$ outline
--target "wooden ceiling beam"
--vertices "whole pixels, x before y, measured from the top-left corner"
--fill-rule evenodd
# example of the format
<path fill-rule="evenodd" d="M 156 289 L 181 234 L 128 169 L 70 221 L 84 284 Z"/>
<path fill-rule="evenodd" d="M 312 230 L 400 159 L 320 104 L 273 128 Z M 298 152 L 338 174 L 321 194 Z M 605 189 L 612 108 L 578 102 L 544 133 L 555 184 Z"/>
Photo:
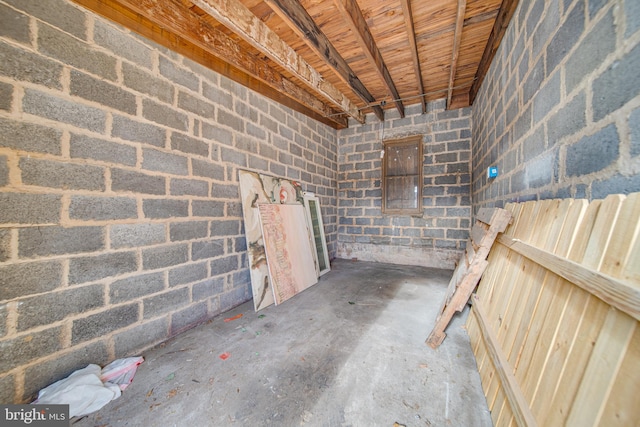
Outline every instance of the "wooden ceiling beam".
<path fill-rule="evenodd" d="M 398 91 L 378 47 L 375 42 L 361 10 L 355 0 L 334 0 L 334 3 L 346 22 L 348 24 L 369 61 L 373 65 L 379 76 L 383 81 L 399 113 L 401 118 L 405 118 L 404 106 L 402 102 Z"/>
<path fill-rule="evenodd" d="M 361 111 L 342 93 L 330 83 L 323 78 L 320 73 L 316 70 L 301 57 L 272 30 L 241 3 L 237 0 L 192 0 L 193 3 L 215 19 L 224 25 L 286 70 L 294 75 L 310 88 L 333 103 L 346 113 L 361 123 L 364 123 L 364 117 Z"/>
<path fill-rule="evenodd" d="M 463 30 L 464 18 L 466 7 L 466 0 L 458 0 L 456 23 L 454 34 L 454 39 L 452 57 L 448 87 L 446 108 L 450 110 L 454 86 L 458 60 L 460 51 L 460 46 Z"/>
<path fill-rule="evenodd" d="M 253 56 L 239 48 L 236 42 L 218 30 L 214 29 L 191 10 L 172 0 L 158 2 L 151 0 L 73 0 L 78 4 L 147 38 L 187 57 L 203 65 L 280 103 L 337 129 L 348 127 L 347 119 L 339 111 L 324 103 L 315 96 L 300 88 L 277 71 L 264 60 Z"/>
<path fill-rule="evenodd" d="M 422 113 L 427 113 L 427 103 L 424 86 L 417 45 L 415 29 L 413 21 L 413 16 L 411 8 L 410 0 L 401 0 L 407 35 L 409 40 L 411 53 L 413 62 L 414 72 L 416 79 L 418 88 L 418 92 L 421 96 Z"/>
<path fill-rule="evenodd" d="M 481 85 L 494 57 L 496 52 L 505 33 L 509 23 L 518 5 L 519 0 L 503 0 L 501 5 L 488 41 L 486 45 L 474 79 L 474 82 L 470 89 L 469 96 L 470 105 L 474 102 Z"/>
<path fill-rule="evenodd" d="M 376 100 L 367 89 L 323 32 L 314 21 L 298 0 L 264 0 L 274 11 L 282 19 L 304 40 L 307 45 L 335 71 L 339 78 L 345 82 L 360 99 L 371 105 L 374 113 L 380 121 L 384 121 L 384 113 L 381 107 L 376 104 Z"/>

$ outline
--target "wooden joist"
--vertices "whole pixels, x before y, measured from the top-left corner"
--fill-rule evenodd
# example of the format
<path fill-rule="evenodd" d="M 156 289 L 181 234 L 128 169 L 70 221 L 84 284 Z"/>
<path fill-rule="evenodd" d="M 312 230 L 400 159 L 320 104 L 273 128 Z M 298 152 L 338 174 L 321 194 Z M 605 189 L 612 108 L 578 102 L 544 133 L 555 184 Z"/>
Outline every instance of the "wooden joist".
<path fill-rule="evenodd" d="M 466 7 L 466 0 L 458 0 L 456 23 L 454 34 L 453 50 L 451 63 L 446 105 L 447 109 L 451 109 L 453 90 L 454 86 L 458 60 L 460 52 L 460 45 L 462 37 L 464 18 Z"/>
<path fill-rule="evenodd" d="M 407 34 L 409 42 L 415 77 L 418 88 L 418 93 L 422 95 L 421 98 L 422 112 L 424 115 L 427 111 L 427 99 L 424 95 L 425 92 L 424 87 L 422 74 L 419 55 L 417 46 L 415 29 L 413 21 L 413 15 L 411 7 L 410 0 L 401 0 L 401 2 Z"/>
<path fill-rule="evenodd" d="M 478 212 L 475 223 L 471 231 L 465 251 L 454 272 L 450 282 L 441 308 L 437 316 L 435 325 L 426 341 L 434 350 L 440 345 L 446 336 L 445 330 L 454 314 L 461 311 L 469 300 L 473 291 L 485 270 L 487 266 L 486 258 L 498 234 L 506 229 L 511 219 L 511 215 L 508 211 L 499 208 L 489 209 L 483 208 Z"/>

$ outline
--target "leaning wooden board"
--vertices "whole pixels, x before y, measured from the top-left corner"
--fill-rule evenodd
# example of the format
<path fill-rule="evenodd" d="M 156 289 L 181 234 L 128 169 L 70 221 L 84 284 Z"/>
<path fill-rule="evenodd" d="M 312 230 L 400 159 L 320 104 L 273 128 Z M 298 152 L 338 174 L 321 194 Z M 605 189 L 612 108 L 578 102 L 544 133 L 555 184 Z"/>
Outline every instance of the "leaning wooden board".
<path fill-rule="evenodd" d="M 615 195 L 589 203 L 584 200 L 552 200 L 509 205 L 505 208 L 514 214 L 514 222 L 498 239 L 488 258 L 489 265 L 479 286 L 467 323 L 467 327 L 488 405 L 496 426 L 516 425 L 622 426 L 637 425 L 640 421 L 640 374 L 638 368 L 640 362 L 640 277 L 637 273 L 640 265 L 640 193 L 627 196 Z"/>
<path fill-rule="evenodd" d="M 435 325 L 426 342 L 434 349 L 440 345 L 446 336 L 444 332 L 455 312 L 460 312 L 468 301 L 487 265 L 486 257 L 498 234 L 506 228 L 511 218 L 511 214 L 506 210 L 498 208 L 488 209 L 482 208 L 476 216 L 476 222 L 471 230 L 465 251 L 454 272 L 442 305 L 437 315 Z"/>

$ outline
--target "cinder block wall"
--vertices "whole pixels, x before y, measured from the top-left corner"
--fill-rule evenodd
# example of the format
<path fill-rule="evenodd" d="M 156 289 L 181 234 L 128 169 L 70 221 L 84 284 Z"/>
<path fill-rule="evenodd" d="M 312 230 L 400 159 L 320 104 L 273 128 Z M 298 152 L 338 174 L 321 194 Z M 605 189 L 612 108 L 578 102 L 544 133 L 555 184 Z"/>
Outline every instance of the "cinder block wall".
<path fill-rule="evenodd" d="M 367 122 L 363 125 L 351 121 L 348 128 L 338 131 L 338 161 L 339 165 L 338 182 L 338 214 L 339 218 L 337 256 L 343 258 L 426 266 L 453 269 L 468 236 L 471 215 L 470 182 L 471 108 L 445 111 L 445 100 L 428 103 L 427 113 L 423 115 L 419 104 L 405 108 L 405 118 L 400 118 L 397 110 L 387 110 L 384 126 L 371 114 L 367 116 Z M 381 211 L 381 161 L 380 156 L 384 140 L 406 137 L 412 135 L 423 135 L 424 157 L 423 215 L 416 217 L 408 216 L 383 215 Z"/>
<path fill-rule="evenodd" d="M 115 26 L 65 0 L 0 0 L 0 403 L 26 401 L 41 388 L 90 363 L 104 364 L 115 358 L 131 355 L 251 298 L 236 169 L 248 168 L 301 181 L 303 189 L 319 194 L 330 252 L 335 253 L 337 224 L 336 199 L 336 131 L 257 94 L 182 57 Z"/>
<path fill-rule="evenodd" d="M 640 4 L 637 0 L 573 1 L 553 1 L 535 0 L 520 2 L 473 107 L 473 195 L 474 209 L 484 206 L 500 206 L 509 201 L 554 198 L 603 198 L 612 193 L 640 192 L 640 50 Z M 497 164 L 501 175 L 495 180 L 486 179 L 486 168 Z"/>

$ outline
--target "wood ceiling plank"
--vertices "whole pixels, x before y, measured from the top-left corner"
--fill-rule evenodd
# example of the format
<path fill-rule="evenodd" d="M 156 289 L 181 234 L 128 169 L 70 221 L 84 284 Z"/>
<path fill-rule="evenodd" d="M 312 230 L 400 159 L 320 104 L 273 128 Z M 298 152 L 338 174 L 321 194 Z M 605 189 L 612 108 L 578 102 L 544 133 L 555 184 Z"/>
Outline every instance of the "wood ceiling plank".
<path fill-rule="evenodd" d="M 290 72 L 315 91 L 333 103 L 346 113 L 361 123 L 364 123 L 364 117 L 361 111 L 342 93 L 325 79 L 274 32 L 239 1 L 235 0 L 191 0 L 200 8 L 224 25 L 285 69 Z"/>
<path fill-rule="evenodd" d="M 458 60 L 460 53 L 460 45 L 462 37 L 464 18 L 466 6 L 466 0 L 458 0 L 456 24 L 454 35 L 453 51 L 450 69 L 446 108 L 450 110 L 457 67 Z"/>
<path fill-rule="evenodd" d="M 404 106 L 400 98 L 400 95 L 385 63 L 381 53 L 373 38 L 362 12 L 355 0 L 334 0 L 334 3 L 348 25 L 351 29 L 366 56 L 385 84 L 402 119 L 405 117 Z"/>
<path fill-rule="evenodd" d="M 376 103 L 376 99 L 371 94 L 364 84 L 354 72 L 306 10 L 298 0 L 264 0 L 284 21 L 288 23 L 295 33 L 297 33 L 317 55 L 324 59 L 344 82 L 348 84 L 352 91 L 360 98 L 369 104 Z M 372 108 L 379 120 L 384 121 L 384 113 L 382 109 L 379 105 L 373 105 Z M 197 0 L 200 1 L 211 1 L 209 0 Z"/>
<path fill-rule="evenodd" d="M 502 39 L 505 33 L 509 23 L 518 5 L 519 0 L 503 0 L 492 30 L 484 50 L 483 55 L 477 70 L 474 82 L 470 89 L 469 98 L 470 104 L 473 103 Z"/>
<path fill-rule="evenodd" d="M 414 72 L 418 88 L 418 93 L 421 97 L 422 112 L 423 114 L 427 112 L 427 103 L 424 87 L 420 62 L 417 45 L 416 36 L 413 20 L 413 15 L 410 2 L 412 0 L 401 0 L 407 35 L 409 39 L 411 53 L 413 62 Z"/>
<path fill-rule="evenodd" d="M 234 40 L 212 28 L 193 11 L 171 0 L 156 2 L 152 0 L 73 0 L 78 4 L 141 35 L 189 58 L 239 83 L 295 110 L 337 129 L 348 127 L 346 118 L 339 116 L 340 111 L 334 109 L 286 78 L 264 60 L 251 55 L 238 47 Z"/>

